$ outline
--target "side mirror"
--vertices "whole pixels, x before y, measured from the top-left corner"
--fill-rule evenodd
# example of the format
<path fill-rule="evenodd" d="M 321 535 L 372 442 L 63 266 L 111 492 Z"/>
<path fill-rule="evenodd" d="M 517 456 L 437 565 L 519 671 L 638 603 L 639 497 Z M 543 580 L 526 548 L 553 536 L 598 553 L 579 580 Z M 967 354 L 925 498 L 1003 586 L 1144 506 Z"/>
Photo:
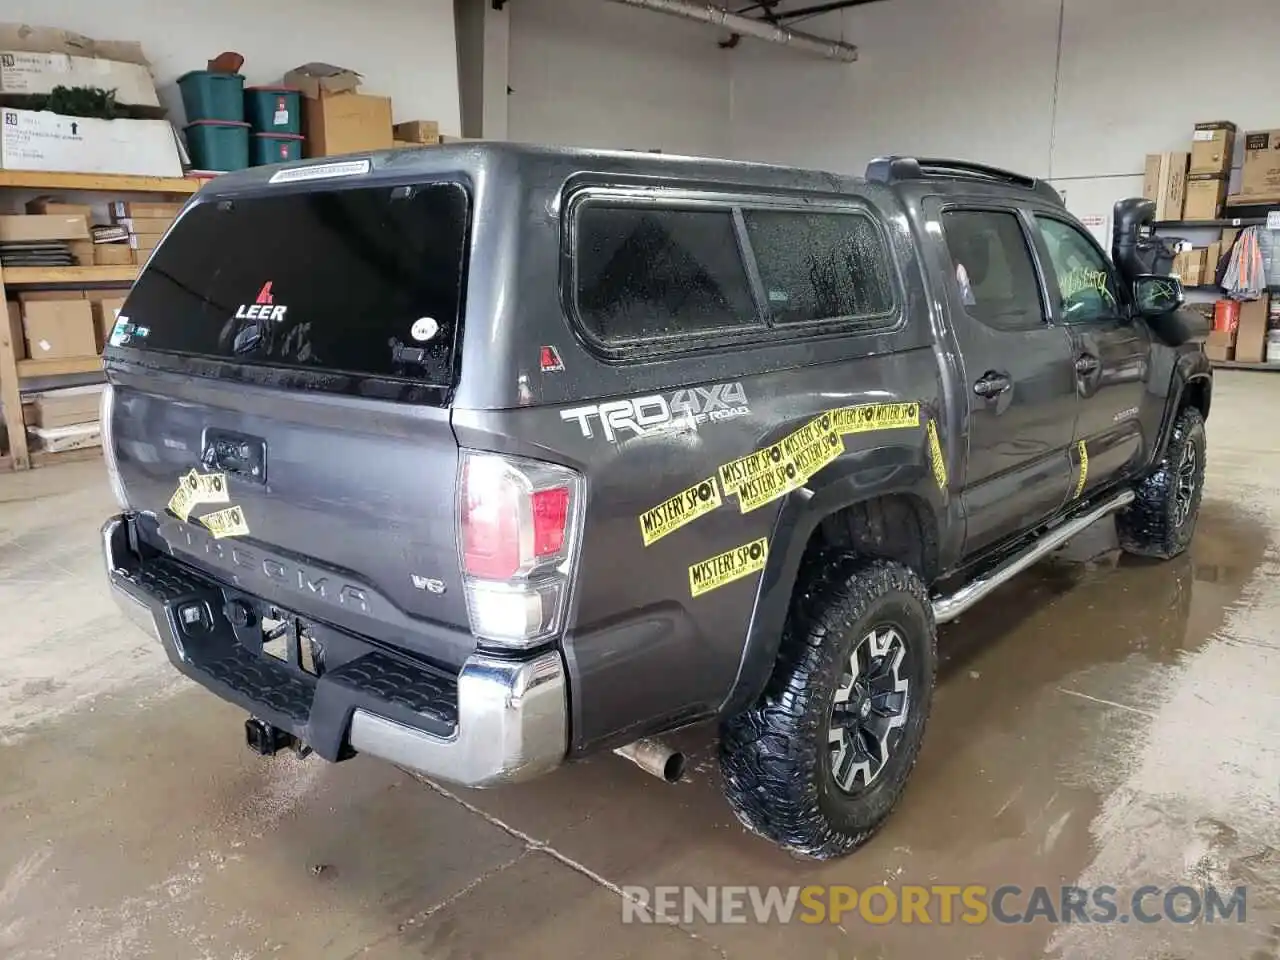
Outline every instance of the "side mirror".
<path fill-rule="evenodd" d="M 1134 297 L 1139 315 L 1149 318 L 1163 316 L 1179 308 L 1185 301 L 1185 294 L 1180 280 L 1176 277 L 1156 275 L 1142 275 L 1134 279 Z"/>

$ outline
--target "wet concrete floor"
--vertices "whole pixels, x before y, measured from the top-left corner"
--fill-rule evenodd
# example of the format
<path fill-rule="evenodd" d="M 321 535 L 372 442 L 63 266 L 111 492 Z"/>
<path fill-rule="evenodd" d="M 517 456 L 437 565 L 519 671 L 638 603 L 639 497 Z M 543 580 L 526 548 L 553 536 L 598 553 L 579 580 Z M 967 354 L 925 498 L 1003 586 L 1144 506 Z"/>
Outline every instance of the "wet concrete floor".
<path fill-rule="evenodd" d="M 826 865 L 797 861 L 742 831 L 720 799 L 712 736 L 701 729 L 677 737 L 693 758 L 684 782 L 668 787 L 612 756 L 593 759 L 531 784 L 492 793 L 450 792 L 363 757 L 337 766 L 291 757 L 264 762 L 242 748 L 240 712 L 171 673 L 156 643 L 120 620 L 105 592 L 95 528 L 112 506 L 99 461 L 0 477 L 0 958 L 33 958 L 628 957 L 1033 958 L 1274 958 L 1280 956 L 1280 578 L 1280 437 L 1268 436 L 1280 406 L 1280 375 L 1220 373 L 1210 425 L 1209 480 L 1200 526 L 1190 554 L 1167 564 L 1135 562 L 1105 551 L 1113 534 L 1102 524 L 1071 546 L 1066 557 L 1039 565 L 942 633 L 945 665 L 925 747 L 903 801 L 884 831 L 852 858 Z M 853 913 L 838 924 L 710 924 L 696 913 L 677 925 L 622 924 L 621 886 L 687 885 L 1016 885 L 1029 892 L 1035 885 L 1248 887 L 1245 922 L 1126 924 L 869 924 Z"/>

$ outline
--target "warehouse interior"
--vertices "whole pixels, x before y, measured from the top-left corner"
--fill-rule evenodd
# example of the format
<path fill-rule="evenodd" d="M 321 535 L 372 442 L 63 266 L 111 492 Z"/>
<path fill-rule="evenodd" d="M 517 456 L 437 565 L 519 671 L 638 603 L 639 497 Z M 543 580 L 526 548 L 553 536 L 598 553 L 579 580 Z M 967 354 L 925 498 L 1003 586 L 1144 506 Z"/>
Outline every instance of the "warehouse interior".
<path fill-rule="evenodd" d="M 82 167 L 42 166 L 34 118 L 54 108 L 35 68 L 0 70 L 0 289 L 9 313 L 0 341 L 0 957 L 31 958 L 766 957 L 785 951 L 832 957 L 1264 958 L 1280 956 L 1280 579 L 1280 443 L 1266 428 L 1280 388 L 1280 259 L 1270 253 L 1280 224 L 1280 165 L 1267 166 L 1267 151 L 1280 148 L 1280 73 L 1265 67 L 1280 38 L 1275 1 L 1105 0 L 777 0 L 710 5 L 658 0 L 292 0 L 155 5 L 137 0 L 10 0 L 0 12 L 0 57 L 118 53 L 143 82 L 139 99 L 102 124 L 160 124 L 106 134 Z M 1107 251 L 1118 200 L 1144 196 L 1156 203 L 1155 233 L 1180 243 L 1172 270 L 1205 323 L 1214 383 L 1201 516 L 1190 548 L 1166 564 L 1121 555 L 1113 522 L 1106 518 L 940 631 L 934 714 L 910 786 L 887 825 L 854 856 L 821 864 L 792 857 L 747 832 L 722 802 L 715 725 L 683 728 L 672 737 L 688 761 L 679 783 L 665 784 L 605 751 L 528 783 L 492 791 L 460 789 L 363 756 L 338 764 L 292 753 L 267 760 L 244 749 L 243 713 L 175 672 L 160 645 L 121 615 L 103 572 L 101 523 L 118 510 L 102 455 L 102 350 L 119 336 L 130 286 L 190 198 L 222 172 L 255 164 L 495 141 L 716 158 L 861 176 L 872 159 L 889 155 L 962 158 L 1046 181 Z M 697 912 L 666 922 L 626 922 L 635 889 L 901 888 L 908 884 L 1063 889 L 1245 890 L 1239 920 L 1076 923 L 1028 912 L 1017 922 L 847 918 L 814 923 L 711 922 Z M 1258 239 L 1261 290 L 1238 299 L 1223 279 L 1242 233 Z M 263 120 L 206 113 L 229 73 L 237 91 L 260 90 Z"/>

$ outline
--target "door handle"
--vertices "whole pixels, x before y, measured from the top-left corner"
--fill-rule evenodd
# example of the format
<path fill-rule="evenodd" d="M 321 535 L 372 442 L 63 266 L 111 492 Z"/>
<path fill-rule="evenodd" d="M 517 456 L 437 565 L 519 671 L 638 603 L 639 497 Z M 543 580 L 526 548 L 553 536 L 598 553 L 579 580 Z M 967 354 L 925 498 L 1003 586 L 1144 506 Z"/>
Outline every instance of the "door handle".
<path fill-rule="evenodd" d="M 1075 369 L 1077 373 L 1083 376 L 1087 376 L 1094 373 L 1098 370 L 1100 365 L 1097 358 L 1089 354 L 1083 354 L 1075 360 Z"/>
<path fill-rule="evenodd" d="M 1012 384 L 1010 378 L 1005 374 L 993 372 L 988 372 L 973 384 L 973 390 L 976 395 L 985 398 L 992 398 L 1010 389 Z"/>

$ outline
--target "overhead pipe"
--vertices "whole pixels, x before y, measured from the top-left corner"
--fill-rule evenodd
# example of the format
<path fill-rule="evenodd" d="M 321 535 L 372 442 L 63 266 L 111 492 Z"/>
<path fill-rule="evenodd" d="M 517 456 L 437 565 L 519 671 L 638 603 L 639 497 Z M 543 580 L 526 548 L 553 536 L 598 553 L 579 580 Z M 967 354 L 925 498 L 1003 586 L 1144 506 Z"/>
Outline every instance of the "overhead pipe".
<path fill-rule="evenodd" d="M 826 39 L 790 28 L 743 16 L 712 4 L 701 4 L 685 0 L 610 0 L 615 2 L 724 28 L 734 33 L 786 46 L 830 59 L 851 62 L 857 59 L 857 46 L 840 41 Z"/>

